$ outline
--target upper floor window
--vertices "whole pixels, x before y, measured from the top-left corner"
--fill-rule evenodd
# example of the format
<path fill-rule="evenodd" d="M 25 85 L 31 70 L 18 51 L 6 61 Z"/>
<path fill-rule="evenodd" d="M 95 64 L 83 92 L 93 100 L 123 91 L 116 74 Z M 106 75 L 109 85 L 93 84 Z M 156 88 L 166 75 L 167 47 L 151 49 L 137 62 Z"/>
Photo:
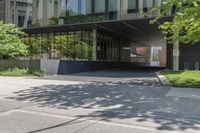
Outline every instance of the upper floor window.
<path fill-rule="evenodd" d="M 143 0 L 143 11 L 146 12 L 153 8 L 154 7 L 153 4 L 154 4 L 153 0 Z"/>
<path fill-rule="evenodd" d="M 71 16 L 72 15 L 78 15 L 79 13 L 79 9 L 78 4 L 79 0 L 68 0 L 67 3 L 67 8 Z"/>
<path fill-rule="evenodd" d="M 106 3 L 105 0 L 94 0 L 94 12 L 97 13 L 105 13 L 106 9 L 105 8 Z"/>
<path fill-rule="evenodd" d="M 133 13 L 138 12 L 138 0 L 128 0 L 128 4 L 127 2 L 128 6 L 128 13 Z"/>
<path fill-rule="evenodd" d="M 108 5 L 109 8 L 109 12 L 118 11 L 120 10 L 120 0 L 109 0 L 108 3 L 109 7 Z"/>

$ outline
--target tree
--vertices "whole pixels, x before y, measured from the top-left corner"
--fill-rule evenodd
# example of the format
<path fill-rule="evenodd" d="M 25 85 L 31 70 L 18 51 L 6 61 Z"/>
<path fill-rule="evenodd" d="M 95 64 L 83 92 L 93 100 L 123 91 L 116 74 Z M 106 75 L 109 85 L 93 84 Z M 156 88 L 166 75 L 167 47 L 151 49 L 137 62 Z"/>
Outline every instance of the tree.
<path fill-rule="evenodd" d="M 200 41 L 200 0 L 164 0 L 162 4 L 159 8 L 158 8 L 152 10 L 160 10 L 161 14 L 155 19 L 151 22 L 158 22 L 158 20 L 162 17 L 167 15 L 172 8 L 176 9 L 175 13 L 173 17 L 172 21 L 168 21 L 160 25 L 160 27 L 163 31 L 165 38 L 168 43 L 172 43 L 174 48 L 173 53 L 173 68 L 174 70 L 178 70 L 179 66 L 179 43 L 184 44 L 194 44 Z"/>
<path fill-rule="evenodd" d="M 5 24 L 2 22 L 0 22 L 0 56 L 4 57 L 5 58 L 12 58 L 22 56 L 26 56 L 28 53 L 27 46 L 22 42 L 21 37 L 25 35 L 25 33 L 21 31 L 22 30 L 18 28 L 13 24 Z"/>

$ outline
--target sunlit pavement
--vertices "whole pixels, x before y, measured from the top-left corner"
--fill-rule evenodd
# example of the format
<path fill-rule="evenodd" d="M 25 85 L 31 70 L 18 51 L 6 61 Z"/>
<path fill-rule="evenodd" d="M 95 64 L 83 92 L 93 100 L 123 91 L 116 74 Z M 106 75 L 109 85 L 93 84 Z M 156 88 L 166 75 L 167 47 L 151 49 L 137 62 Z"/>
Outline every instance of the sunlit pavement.
<path fill-rule="evenodd" d="M 168 87 L 161 87 L 153 72 L 146 72 L 101 71 L 96 72 L 84 73 L 65 76 L 49 76 L 41 79 L 29 78 L 18 78 L 0 77 L 0 132 L 5 133 L 36 133 L 40 132 L 53 133 L 123 133 L 160 133 L 164 132 L 168 133 L 200 132 L 200 98 L 184 96 L 179 90 L 177 91 Z M 198 89 L 194 91 L 198 93 Z"/>

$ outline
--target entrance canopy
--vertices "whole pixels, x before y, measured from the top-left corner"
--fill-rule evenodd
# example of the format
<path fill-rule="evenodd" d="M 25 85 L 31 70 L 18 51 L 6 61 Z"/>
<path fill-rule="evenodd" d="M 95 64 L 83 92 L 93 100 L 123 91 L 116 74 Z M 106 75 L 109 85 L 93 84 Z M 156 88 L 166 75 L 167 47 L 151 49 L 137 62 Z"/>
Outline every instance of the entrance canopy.
<path fill-rule="evenodd" d="M 144 18 L 145 19 L 126 20 L 122 20 L 118 21 L 118 20 L 113 21 L 97 22 L 92 22 L 76 24 L 71 24 L 56 26 L 45 27 L 31 28 L 27 28 L 23 30 L 28 34 L 38 34 L 54 32 L 59 32 L 84 31 L 84 30 L 87 31 L 92 30 L 96 28 L 101 28 L 111 32 L 113 32 L 121 36 L 122 37 L 131 41 L 135 41 L 133 38 L 133 36 L 137 35 L 138 37 L 138 34 L 142 36 L 143 35 L 149 34 L 153 32 L 160 32 L 158 29 L 158 24 L 151 24 L 149 23 L 151 19 L 149 17 L 148 19 Z M 164 18 L 160 21 L 162 22 L 167 19 L 171 19 L 168 17 Z"/>

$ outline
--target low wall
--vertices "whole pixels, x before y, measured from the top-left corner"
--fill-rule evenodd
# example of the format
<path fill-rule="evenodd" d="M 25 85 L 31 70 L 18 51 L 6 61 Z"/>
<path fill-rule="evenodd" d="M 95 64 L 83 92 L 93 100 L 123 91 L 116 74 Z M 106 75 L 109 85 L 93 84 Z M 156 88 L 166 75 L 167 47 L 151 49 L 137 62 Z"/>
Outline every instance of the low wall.
<path fill-rule="evenodd" d="M 39 70 L 40 68 L 40 60 L 0 60 L 0 68 L 6 69 L 11 68 L 17 67 L 18 68 L 26 68 L 35 70 Z"/>
<path fill-rule="evenodd" d="M 81 72 L 92 71 L 104 69 L 119 67 L 118 66 L 119 63 L 109 62 L 104 62 L 86 61 L 76 61 L 58 60 L 41 60 L 41 70 L 46 71 L 44 72 L 51 75 L 55 74 L 64 75 L 64 74 L 75 73 Z"/>
<path fill-rule="evenodd" d="M 135 69 L 143 69 L 145 66 L 145 69 L 161 69 L 158 67 L 151 67 L 147 66 L 144 64 L 123 63 L 119 62 L 107 62 L 89 61 L 76 61 L 58 60 L 46 60 L 40 59 L 42 60 L 0 60 L 0 68 L 12 68 L 16 67 L 21 68 L 25 68 L 44 71 L 47 75 L 55 75 L 57 74 L 62 75 L 72 73 L 84 72 L 91 71 L 106 69 L 118 68 Z"/>
<path fill-rule="evenodd" d="M 41 59 L 43 60 L 0 60 L 0 68 L 6 69 L 11 68 L 17 67 L 18 68 L 26 68 L 34 70 L 41 70 L 45 72 L 46 74 L 51 75 L 59 74 L 62 75 L 72 73 L 84 72 L 89 71 L 93 71 L 103 69 L 114 68 L 118 66 L 118 63 L 108 62 L 103 62 L 85 61 L 76 61 L 58 60 L 45 60 Z"/>
<path fill-rule="evenodd" d="M 104 69 L 113 68 L 119 67 L 118 66 L 119 63 L 115 62 L 102 62 L 86 61 L 67 61 L 61 60 L 59 64 L 58 70 L 58 74 L 62 74 L 73 73 L 81 72 L 92 71 Z"/>

